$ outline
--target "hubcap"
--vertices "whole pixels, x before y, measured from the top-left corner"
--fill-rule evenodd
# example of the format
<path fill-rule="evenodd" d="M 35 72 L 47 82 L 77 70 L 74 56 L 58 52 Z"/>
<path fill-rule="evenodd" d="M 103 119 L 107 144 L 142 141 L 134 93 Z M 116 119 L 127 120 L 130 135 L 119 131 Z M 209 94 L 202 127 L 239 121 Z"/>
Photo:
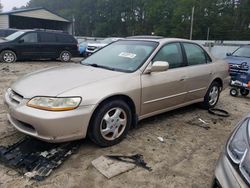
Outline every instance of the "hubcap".
<path fill-rule="evenodd" d="M 215 105 L 218 99 L 219 95 L 219 88 L 217 86 L 213 86 L 211 90 L 210 89 L 209 98 L 209 102 L 210 106 L 211 106 Z"/>
<path fill-rule="evenodd" d="M 63 61 L 69 61 L 70 57 L 69 53 L 65 52 L 62 54 L 62 57 Z"/>
<path fill-rule="evenodd" d="M 105 139 L 110 141 L 114 140 L 122 135 L 126 127 L 127 123 L 127 116 L 124 110 L 120 108 L 114 108 L 110 110 L 104 115 L 104 116 L 101 122 L 100 128 L 101 134 Z"/>
<path fill-rule="evenodd" d="M 15 58 L 14 54 L 10 52 L 6 52 L 5 54 L 4 52 L 3 58 L 4 62 L 5 62 L 9 63 L 14 62 Z"/>

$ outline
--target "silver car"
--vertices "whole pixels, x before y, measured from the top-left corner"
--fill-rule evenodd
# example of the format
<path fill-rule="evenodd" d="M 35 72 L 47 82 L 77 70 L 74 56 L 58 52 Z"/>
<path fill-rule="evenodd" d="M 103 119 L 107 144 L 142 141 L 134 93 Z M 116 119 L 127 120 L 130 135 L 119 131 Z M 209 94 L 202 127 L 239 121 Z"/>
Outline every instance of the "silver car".
<path fill-rule="evenodd" d="M 5 95 L 5 100 L 9 108 L 8 119 L 15 128 L 24 133 L 49 142 L 60 142 L 81 139 L 88 136 L 97 144 L 104 147 L 119 143 L 127 134 L 130 128 L 134 126 L 139 120 L 171 110 L 195 103 L 202 103 L 205 108 L 213 107 L 217 104 L 221 90 L 227 86 L 229 82 L 228 64 L 221 60 L 217 61 L 204 50 L 201 46 L 188 40 L 178 39 L 124 39 L 111 44 L 81 62 L 77 64 L 48 69 L 29 74 L 18 80 L 8 89 Z"/>
<path fill-rule="evenodd" d="M 215 172 L 215 176 L 212 187 L 215 188 L 248 188 L 250 185 L 250 128 L 250 114 L 248 114 L 243 120 L 239 122 L 228 141 L 224 150 L 221 155 L 217 164 Z"/>

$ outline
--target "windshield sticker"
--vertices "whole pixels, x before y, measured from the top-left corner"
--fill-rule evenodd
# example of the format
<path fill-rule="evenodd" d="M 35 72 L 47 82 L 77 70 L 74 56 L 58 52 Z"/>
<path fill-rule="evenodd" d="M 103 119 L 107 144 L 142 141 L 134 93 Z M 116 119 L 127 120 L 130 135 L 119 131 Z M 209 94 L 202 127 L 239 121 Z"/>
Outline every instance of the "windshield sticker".
<path fill-rule="evenodd" d="M 132 59 L 136 57 L 136 54 L 124 52 L 122 52 L 118 55 L 121 57 L 129 58 Z"/>

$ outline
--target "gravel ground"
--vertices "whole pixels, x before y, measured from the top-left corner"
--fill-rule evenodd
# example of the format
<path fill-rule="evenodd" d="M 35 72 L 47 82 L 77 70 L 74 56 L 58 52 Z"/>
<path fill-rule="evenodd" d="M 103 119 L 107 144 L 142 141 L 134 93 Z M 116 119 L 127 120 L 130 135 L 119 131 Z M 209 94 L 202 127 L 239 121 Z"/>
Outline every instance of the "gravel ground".
<path fill-rule="evenodd" d="M 209 114 L 195 105 L 190 106 L 160 115 L 144 120 L 139 123 L 139 128 L 132 130 L 124 141 L 117 145 L 109 148 L 99 148 L 88 140 L 84 140 L 80 149 L 77 153 L 73 155 L 47 179 L 41 182 L 32 181 L 25 178 L 17 173 L 13 170 L 0 164 L 0 188 L 11 187 L 68 187 L 113 187 L 158 187 L 181 188 L 185 187 L 196 188 L 205 188 L 209 186 L 213 177 L 214 168 L 217 160 L 230 133 L 233 129 L 235 125 L 249 110 L 250 101 L 249 98 L 238 97 L 236 98 L 229 96 L 229 89 L 222 92 L 218 107 L 229 111 L 231 115 L 229 118 L 221 118 Z M 14 143 L 24 136 L 13 128 L 8 122 L 6 116 L 6 109 L 3 103 L 3 98 L 4 90 L 8 88 L 12 82 L 27 73 L 43 68 L 55 66 L 62 66 L 62 62 L 35 61 L 37 62 L 23 62 L 11 64 L 0 64 L 0 145 L 8 145 Z M 138 153 L 143 154 L 146 162 L 153 168 L 152 173 L 140 168 L 136 168 L 126 173 L 108 180 L 102 175 L 91 165 L 91 161 L 102 155 L 113 154 L 121 154 L 128 155 Z M 199 119 L 200 118 L 209 123 L 209 129 L 205 129 Z M 160 136 L 164 138 L 163 144 L 156 138 Z M 76 63 L 80 60 L 75 58 L 73 63 Z"/>

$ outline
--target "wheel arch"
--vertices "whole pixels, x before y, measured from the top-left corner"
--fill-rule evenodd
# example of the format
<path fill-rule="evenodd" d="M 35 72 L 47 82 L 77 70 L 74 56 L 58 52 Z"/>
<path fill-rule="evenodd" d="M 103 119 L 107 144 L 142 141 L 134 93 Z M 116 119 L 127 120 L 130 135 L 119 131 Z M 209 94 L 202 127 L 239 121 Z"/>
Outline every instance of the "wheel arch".
<path fill-rule="evenodd" d="M 135 127 L 136 127 L 138 119 L 137 116 L 136 112 L 136 108 L 135 104 L 131 98 L 132 97 L 126 96 L 128 95 L 118 94 L 120 95 L 116 95 L 110 96 L 102 100 L 96 107 L 93 111 L 93 112 L 90 119 L 87 132 L 88 135 L 91 129 L 91 126 L 93 119 L 95 116 L 95 115 L 101 106 L 110 101 L 115 100 L 120 100 L 124 102 L 130 107 L 132 115 L 132 128 Z"/>
<path fill-rule="evenodd" d="M 214 82 L 216 82 L 220 84 L 221 88 L 222 91 L 223 86 L 224 88 L 223 82 L 221 78 L 218 77 L 214 79 L 211 83 L 212 84 Z"/>
<path fill-rule="evenodd" d="M 16 56 L 18 56 L 17 52 L 15 52 L 17 51 L 11 48 L 5 48 L 1 50 L 0 53 L 2 53 L 4 51 L 8 50 L 14 52 Z"/>

